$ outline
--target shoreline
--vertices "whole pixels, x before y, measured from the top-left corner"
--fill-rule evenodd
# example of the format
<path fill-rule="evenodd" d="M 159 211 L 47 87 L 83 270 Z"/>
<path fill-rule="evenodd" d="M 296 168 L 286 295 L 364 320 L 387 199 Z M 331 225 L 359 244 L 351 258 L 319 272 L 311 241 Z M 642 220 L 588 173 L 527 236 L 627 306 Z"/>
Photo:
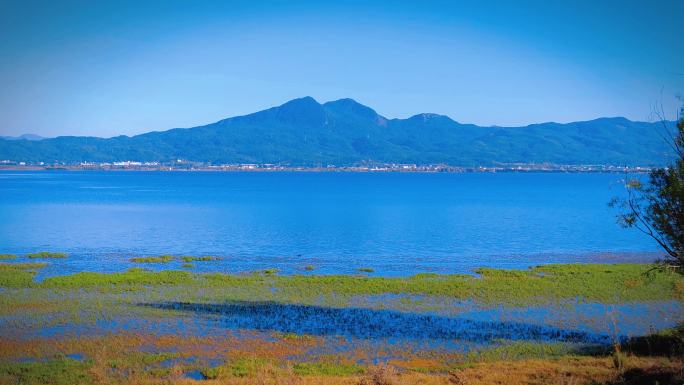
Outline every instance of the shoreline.
<path fill-rule="evenodd" d="M 0 165 L 0 171 L 105 171 L 116 172 L 120 171 L 135 172 L 262 172 L 270 173 L 289 172 L 324 173 L 418 173 L 450 173 L 454 174 L 467 173 L 617 173 L 646 174 L 657 167 L 639 166 L 585 165 L 527 165 L 505 166 L 479 166 L 475 167 L 431 165 L 422 166 L 410 165 L 380 166 L 316 167 L 292 167 L 280 166 L 246 165 L 196 166 L 187 167 L 167 166 L 110 166 L 88 165 L 64 165 L 54 166 L 32 165 Z"/>
<path fill-rule="evenodd" d="M 371 263 L 367 260 L 350 260 L 342 264 L 315 258 L 291 255 L 286 262 L 275 256 L 259 258 L 257 262 L 252 255 L 227 255 L 209 252 L 191 253 L 164 253 L 160 254 L 140 252 L 100 253 L 89 251 L 66 249 L 55 249 L 69 252 L 68 267 L 57 260 L 41 259 L 49 265 L 39 270 L 35 280 L 40 281 L 54 277 L 77 273 L 94 273 L 103 274 L 120 273 L 132 268 L 146 268 L 156 272 L 167 271 L 182 271 L 197 274 L 214 274 L 247 275 L 264 271 L 273 271 L 282 277 L 305 276 L 309 277 L 322 276 L 357 276 L 361 273 L 365 277 L 395 279 L 403 279 L 422 274 L 457 275 L 477 276 L 477 269 L 513 270 L 520 271 L 546 266 L 601 265 L 650 265 L 663 258 L 663 254 L 657 251 L 615 252 L 593 252 L 577 254 L 553 254 L 545 253 L 504 257 L 508 261 L 493 262 L 479 261 L 479 263 L 472 262 L 435 264 L 428 262 L 419 263 L 406 270 L 393 268 L 391 263 Z M 7 254 L 16 257 L 9 260 L 0 260 L 0 262 L 27 263 L 38 261 L 26 257 L 25 254 L 35 252 L 35 248 L 7 250 Z M 107 261 L 106 267 L 92 266 L 98 261 Z M 523 258 L 514 263 L 510 262 L 511 258 Z"/>

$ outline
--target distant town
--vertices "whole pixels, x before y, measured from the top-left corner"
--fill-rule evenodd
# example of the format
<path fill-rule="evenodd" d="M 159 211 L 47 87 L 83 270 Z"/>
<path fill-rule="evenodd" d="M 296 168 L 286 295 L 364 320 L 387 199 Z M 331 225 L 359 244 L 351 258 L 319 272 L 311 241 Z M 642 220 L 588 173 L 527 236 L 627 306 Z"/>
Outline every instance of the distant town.
<path fill-rule="evenodd" d="M 0 160 L 0 170 L 45 170 L 98 171 L 228 171 L 261 172 L 295 171 L 308 172 L 443 172 L 456 173 L 479 172 L 591 172 L 644 173 L 649 172 L 654 167 L 638 166 L 600 165 L 570 165 L 522 163 L 517 163 L 483 166 L 458 166 L 443 164 L 434 164 L 420 165 L 416 164 L 378 163 L 347 166 L 328 165 L 322 166 L 295 166 L 283 164 L 254 164 L 246 163 L 217 165 L 178 159 L 171 162 L 151 162 L 131 161 L 109 162 L 84 162 L 69 164 L 65 163 L 27 162 L 18 162 L 10 160 Z"/>

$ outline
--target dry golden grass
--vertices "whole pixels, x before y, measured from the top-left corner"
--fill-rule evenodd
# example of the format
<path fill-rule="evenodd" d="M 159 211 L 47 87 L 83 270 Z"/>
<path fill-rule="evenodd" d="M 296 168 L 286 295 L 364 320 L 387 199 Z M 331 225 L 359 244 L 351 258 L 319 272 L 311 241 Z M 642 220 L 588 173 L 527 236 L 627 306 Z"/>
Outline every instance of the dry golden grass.
<path fill-rule="evenodd" d="M 102 357 L 107 358 L 122 356 L 139 350 L 143 347 L 153 347 L 155 351 L 177 351 L 182 357 L 200 356 L 232 359 L 247 356 L 255 356 L 268 359 L 278 359 L 303 353 L 307 349 L 317 346 L 320 342 L 316 337 L 303 338 L 266 338 L 254 332 L 252 338 L 244 338 L 248 332 L 243 332 L 241 339 L 230 334 L 220 337 L 208 337 L 165 335 L 126 333 L 97 337 L 40 338 L 27 340 L 0 338 L 0 359 L 14 359 L 24 357 L 38 359 L 60 354 L 80 353 L 90 358 Z"/>
<path fill-rule="evenodd" d="M 294 370 L 291 358 L 322 342 L 316 338 L 279 335 L 266 339 L 256 337 L 244 339 L 227 335 L 223 337 L 189 337 L 128 334 L 120 334 L 98 337 L 51 338 L 28 340 L 0 339 L 0 361 L 22 358 L 44 359 L 60 354 L 82 353 L 88 360 L 87 372 L 92 380 L 89 384 L 116 385 L 124 384 L 137 385 L 249 385 L 487 385 L 543 385 L 550 384 L 573 385 L 596 384 L 639 384 L 638 376 L 651 376 L 674 373 L 676 378 L 684 378 L 684 357 L 648 357 L 626 356 L 622 369 L 617 369 L 612 357 L 564 356 L 554 359 L 529 359 L 513 361 L 495 360 L 470 364 L 455 369 L 451 356 L 418 356 L 392 360 L 386 365 L 365 367 L 365 374 L 323 375 L 318 372 L 304 375 Z M 160 352 L 172 352 L 174 358 L 195 357 L 218 358 L 224 362 L 236 362 L 246 359 L 259 364 L 245 366 L 250 370 L 238 375 L 229 369 L 218 373 L 215 379 L 196 381 L 184 377 L 184 373 L 193 368 L 192 364 L 176 363 L 162 373 L 149 370 L 155 363 L 145 363 L 144 359 L 156 359 L 140 355 L 145 348 Z M 329 359 L 332 364 L 349 365 L 348 358 L 334 356 Z M 0 385 L 17 383 L 16 379 L 0 377 Z M 632 377 L 638 380 L 622 382 Z M 159 360 L 168 358 L 162 355 Z"/>
<path fill-rule="evenodd" d="M 275 367 L 265 368 L 254 377 L 242 378 L 232 378 L 219 381 L 202 381 L 201 384 L 222 385 L 246 385 L 250 384 L 267 385 L 384 385 L 561 385 L 614 384 L 621 383 L 624 371 L 620 371 L 615 368 L 611 358 L 569 357 L 558 360 L 533 360 L 490 362 L 477 364 L 472 367 L 454 371 L 448 374 L 425 374 L 406 370 L 402 371 L 391 365 L 371 367 L 366 375 L 338 377 L 328 376 L 299 376 Z M 683 374 L 684 368 L 684 361 L 680 359 L 630 357 L 625 372 L 635 368 L 645 372 L 670 372 Z M 180 380 L 177 384 L 199 384 L 194 381 Z M 159 384 L 158 381 L 144 384 Z"/>
<path fill-rule="evenodd" d="M 366 375 L 342 376 L 301 376 L 296 374 L 288 367 L 265 365 L 252 375 L 245 377 L 230 377 L 213 380 L 196 381 L 184 378 L 181 367 L 173 367 L 165 378 L 155 378 L 144 372 L 133 372 L 123 380 L 112 378 L 104 362 L 96 359 L 89 372 L 95 384 L 110 385 L 120 384 L 137 385 L 325 385 L 496 385 L 548 385 L 622 384 L 624 371 L 615 370 L 611 358 L 568 357 L 557 360 L 533 360 L 490 362 L 478 364 L 446 374 L 428 374 L 398 369 L 391 365 L 384 365 L 368 368 Z M 630 357 L 626 371 L 637 369 L 643 372 L 674 373 L 684 374 L 684 361 L 681 359 Z M 636 384 L 643 383 L 638 381 L 623 383 Z M 0 380 L 1 385 L 12 383 Z"/>
<path fill-rule="evenodd" d="M 636 357 L 632 356 L 627 359 L 626 367 L 621 371 L 615 368 L 612 358 L 608 357 L 567 357 L 556 360 L 499 361 L 476 364 L 472 367 L 452 372 L 451 377 L 451 384 L 464 385 L 543 385 L 551 384 L 578 385 L 596 383 L 619 383 L 624 372 L 633 369 L 640 369 L 644 371 L 661 370 L 680 372 L 684 369 L 684 360 L 680 358 L 672 359 L 657 357 Z"/>

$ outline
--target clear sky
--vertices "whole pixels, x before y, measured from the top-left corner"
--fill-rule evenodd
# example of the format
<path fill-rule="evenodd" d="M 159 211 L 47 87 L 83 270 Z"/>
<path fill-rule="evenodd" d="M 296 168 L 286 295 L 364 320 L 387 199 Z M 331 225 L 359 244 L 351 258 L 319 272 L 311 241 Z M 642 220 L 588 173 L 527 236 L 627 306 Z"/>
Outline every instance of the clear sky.
<path fill-rule="evenodd" d="M 424 111 L 445 114 L 458 121 L 486 125 L 522 125 L 535 122 L 587 120 L 603 116 L 623 116 L 636 120 L 648 120 L 654 102 L 662 102 L 673 114 L 678 103 L 672 95 L 684 91 L 684 0 L 454 1 L 173 1 L 62 1 L 0 0 L 0 135 L 34 133 L 45 136 L 70 135 L 112 136 L 199 125 L 277 105 L 293 98 L 309 95 L 322 102 L 349 97 L 372 107 L 385 117 L 407 117 Z"/>

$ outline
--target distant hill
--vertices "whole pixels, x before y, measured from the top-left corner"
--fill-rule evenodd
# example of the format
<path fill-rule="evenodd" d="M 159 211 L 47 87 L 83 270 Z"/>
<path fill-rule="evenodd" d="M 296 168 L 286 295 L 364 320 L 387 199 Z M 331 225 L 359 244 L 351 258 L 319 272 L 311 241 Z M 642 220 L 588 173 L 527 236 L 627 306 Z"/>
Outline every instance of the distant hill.
<path fill-rule="evenodd" d="M 46 139 L 43 137 L 38 135 L 32 134 L 22 134 L 24 135 L 14 136 L 0 136 L 0 139 L 9 140 L 41 140 Z"/>
<path fill-rule="evenodd" d="M 401 163 L 432 164 L 443 163 L 456 166 L 492 165 L 510 163 L 595 164 L 642 166 L 662 165 L 671 155 L 668 145 L 662 138 L 663 130 L 660 123 L 635 122 L 622 118 L 606 118 L 565 124 L 543 123 L 520 127 L 485 127 L 459 123 L 444 115 L 423 113 L 404 119 L 388 119 L 378 114 L 374 110 L 351 99 L 343 99 L 321 104 L 309 96 L 290 101 L 280 106 L 243 116 L 237 116 L 199 127 L 147 133 L 131 137 L 121 136 L 109 138 L 65 136 L 40 140 L 0 140 L 0 159 L 29 162 L 107 162 L 128 160 L 165 162 L 180 159 L 218 164 L 235 163 L 271 163 L 295 166 L 335 165 L 340 166 L 368 163 Z"/>

